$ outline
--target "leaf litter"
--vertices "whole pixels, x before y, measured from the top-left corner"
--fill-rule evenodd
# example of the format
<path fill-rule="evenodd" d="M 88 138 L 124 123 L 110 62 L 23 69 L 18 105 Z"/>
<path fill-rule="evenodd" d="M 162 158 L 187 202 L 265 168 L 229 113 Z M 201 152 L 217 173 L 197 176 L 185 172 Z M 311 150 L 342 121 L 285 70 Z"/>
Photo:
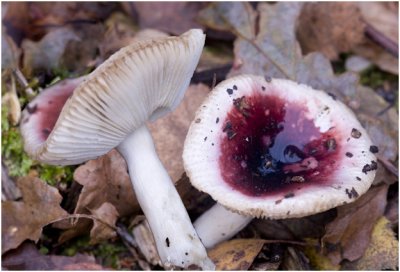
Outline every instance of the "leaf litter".
<path fill-rule="evenodd" d="M 266 76 L 292 79 L 332 93 L 354 110 L 380 150 L 379 155 L 388 161 L 396 161 L 398 154 L 398 113 L 393 109 L 385 110 L 389 104 L 369 88 L 358 85 L 358 76 L 351 73 L 336 75 L 329 60 L 323 54 L 324 36 L 314 44 L 323 44 L 316 51 L 303 56 L 302 51 L 307 52 L 303 39 L 300 44 L 296 39 L 297 23 L 301 20 L 302 8 L 309 4 L 295 3 L 233 3 L 225 2 L 205 4 L 189 3 L 165 6 L 155 3 L 147 5 L 125 3 L 121 5 L 125 13 L 115 13 L 109 17 L 114 5 L 88 4 L 78 11 L 73 3 L 65 4 L 36 6 L 32 4 L 24 4 L 21 9 L 22 16 L 18 16 L 14 4 L 9 4 L 4 17 L 8 22 L 8 33 L 17 45 L 6 40 L 9 59 L 20 56 L 19 47 L 22 36 L 32 39 L 22 41 L 29 46 L 22 47 L 24 67 L 31 76 L 41 74 L 41 70 L 57 69 L 61 66 L 80 74 L 98 65 L 111 53 L 140 36 L 138 31 L 146 25 L 154 27 L 156 32 L 161 30 L 176 34 L 193 24 L 222 35 L 220 41 L 226 42 L 225 35 L 229 32 L 235 36 L 233 66 L 227 77 L 243 73 L 252 73 Z M 375 185 L 365 197 L 356 202 L 314 217 L 286 220 L 258 220 L 250 225 L 263 237 L 273 236 L 277 239 L 302 240 L 308 236 L 314 240 L 305 240 L 313 247 L 318 244 L 320 257 L 335 261 L 339 267 L 363 267 L 362 259 L 371 260 L 368 250 L 374 245 L 376 222 L 384 213 L 388 185 L 394 182 L 392 173 L 384 172 L 377 177 Z M 118 219 L 137 216 L 140 212 L 130 182 L 125 163 L 116 151 L 80 166 L 73 177 L 83 187 L 73 204 L 75 215 L 86 214 L 88 218 L 75 220 L 74 224 L 63 222 L 54 224 L 68 229 L 60 236 L 60 243 L 90 231 L 93 244 L 115 236 L 115 224 Z M 193 188 L 182 183 L 183 168 L 180 156 L 182 143 L 195 111 L 209 91 L 208 87 L 199 85 L 190 87 L 178 111 L 150 125 L 160 157 L 174 181 L 181 180 L 182 195 L 191 215 L 197 216 L 196 202 L 204 209 L 207 198 L 194 199 Z M 245 262 L 229 263 L 236 269 L 275 269 L 279 267 L 287 269 L 310 269 L 307 252 L 296 246 L 284 247 L 283 261 L 272 263 L 265 255 L 268 249 L 255 239 L 244 239 L 237 252 L 230 255 L 226 253 L 238 245 L 234 242 L 225 249 L 219 260 L 228 259 L 244 248 Z M 54 41 L 46 37 L 66 28 L 68 33 L 66 42 L 60 35 L 60 50 L 46 52 L 47 44 Z M 329 44 L 333 46 L 326 54 L 334 57 L 358 43 L 358 39 L 349 38 L 348 48 L 330 39 Z M 33 68 L 29 62 L 35 60 L 31 50 L 36 50 L 38 56 L 50 54 L 55 65 L 50 69 L 51 63 L 43 63 Z M 146 16 L 152 8 L 161 10 L 171 15 L 167 21 L 159 20 Z M 204 58 L 202 66 L 212 69 L 232 61 L 228 56 L 213 62 Z M 381 265 L 374 259 L 375 267 L 393 267 L 394 257 L 390 255 Z M 338 8 L 338 14 L 329 13 L 331 22 L 321 22 L 329 25 L 335 23 L 344 11 Z M 383 229 L 387 231 L 382 240 L 395 242 L 387 223 Z M 367 207 L 373 212 L 373 220 L 361 223 Z M 184 20 L 177 23 L 175 16 L 177 10 L 185 11 Z M 35 22 L 33 31 L 28 34 L 26 16 Z M 352 235 L 355 226 L 365 229 L 357 235 Z M 378 257 L 390 245 L 374 251 Z M 57 5 L 57 16 L 53 16 L 51 12 Z M 93 23 L 109 18 L 103 25 Z M 396 209 L 391 208 L 387 214 L 396 214 Z M 42 222 L 38 228 L 40 232 L 46 224 Z M 219 35 L 210 35 L 211 39 L 218 39 Z M 20 245 L 21 241 L 14 243 L 14 248 Z M 327 243 L 319 244 L 320 237 Z M 208 6 L 199 13 L 199 7 Z M 66 194 L 67 198 L 73 199 L 72 195 Z M 65 12 L 61 9 L 65 7 L 69 7 Z M 12 16 L 17 19 L 10 22 Z M 360 32 L 353 32 L 353 37 Z M 367 197 L 370 201 L 362 202 Z M 335 24 L 344 28 L 343 24 Z"/>

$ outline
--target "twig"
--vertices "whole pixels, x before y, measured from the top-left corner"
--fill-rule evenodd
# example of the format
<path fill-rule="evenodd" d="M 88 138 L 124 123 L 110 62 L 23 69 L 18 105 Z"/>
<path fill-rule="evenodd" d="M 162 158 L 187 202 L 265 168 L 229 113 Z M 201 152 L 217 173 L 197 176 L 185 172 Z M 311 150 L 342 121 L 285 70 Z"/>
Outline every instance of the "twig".
<path fill-rule="evenodd" d="M 22 73 L 18 68 L 16 68 L 12 71 L 18 81 L 22 86 L 24 89 L 25 94 L 29 99 L 34 97 L 34 92 L 30 86 L 29 85 L 25 77 Z"/>
<path fill-rule="evenodd" d="M 390 39 L 381 32 L 375 28 L 371 25 L 367 23 L 366 27 L 365 28 L 365 35 L 369 38 L 375 42 L 392 55 L 398 58 L 398 44 Z"/>
<path fill-rule="evenodd" d="M 121 237 L 123 241 L 127 243 L 130 247 L 138 248 L 137 242 L 136 241 L 133 237 L 128 231 L 126 227 L 121 223 L 117 223 L 117 227 L 116 230 L 117 234 Z"/>
<path fill-rule="evenodd" d="M 398 170 L 391 162 L 384 157 L 379 155 L 377 157 L 380 162 L 384 165 L 387 170 L 397 177 L 399 177 Z"/>
<path fill-rule="evenodd" d="M 69 215 L 56 219 L 48 223 L 48 224 L 52 224 L 61 221 L 71 219 L 78 219 L 82 218 L 89 219 L 99 222 L 114 230 L 115 231 L 117 231 L 117 227 L 113 226 L 106 222 L 94 216 L 86 214 L 69 214 Z"/>

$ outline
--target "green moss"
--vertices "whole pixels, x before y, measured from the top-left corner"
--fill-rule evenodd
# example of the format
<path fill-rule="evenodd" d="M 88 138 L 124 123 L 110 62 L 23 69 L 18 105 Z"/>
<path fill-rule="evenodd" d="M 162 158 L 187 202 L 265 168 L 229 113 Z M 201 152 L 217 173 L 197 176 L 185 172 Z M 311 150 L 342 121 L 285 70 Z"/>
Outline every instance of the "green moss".
<path fill-rule="evenodd" d="M 99 244 L 96 248 L 93 253 L 94 253 L 96 257 L 101 258 L 102 262 L 102 265 L 106 267 L 111 267 L 115 269 L 121 269 L 121 265 L 119 262 L 120 258 L 119 255 L 124 253 L 127 252 L 127 248 L 120 242 L 108 243 L 110 242 L 105 242 L 100 244 Z"/>
<path fill-rule="evenodd" d="M 72 181 L 73 176 L 73 172 L 75 168 L 71 166 L 67 167 L 63 167 L 41 164 L 29 158 L 29 157 L 24 150 L 22 138 L 18 127 L 11 126 L 7 118 L 8 108 L 3 106 L 2 109 L 1 123 L 2 133 L 2 159 L 8 170 L 8 174 L 12 177 L 20 177 L 28 175 L 29 171 L 33 170 L 37 171 L 39 177 L 51 185 L 61 182 L 67 183 Z"/>
<path fill-rule="evenodd" d="M 360 74 L 360 84 L 370 87 L 374 89 L 375 89 L 381 86 L 386 82 L 384 81 L 393 82 L 397 82 L 398 80 L 398 76 L 385 72 L 381 70 L 377 67 L 376 66 L 372 66 L 372 67 L 364 71 Z"/>

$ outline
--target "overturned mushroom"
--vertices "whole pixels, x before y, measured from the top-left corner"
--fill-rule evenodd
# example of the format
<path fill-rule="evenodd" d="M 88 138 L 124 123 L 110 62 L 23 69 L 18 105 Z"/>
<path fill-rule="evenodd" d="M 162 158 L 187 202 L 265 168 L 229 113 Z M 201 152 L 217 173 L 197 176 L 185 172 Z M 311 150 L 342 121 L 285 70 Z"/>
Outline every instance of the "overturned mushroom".
<path fill-rule="evenodd" d="M 173 110 L 180 102 L 189 83 L 200 57 L 204 44 L 205 36 L 202 31 L 197 29 L 188 31 L 179 37 L 170 37 L 157 40 L 138 42 L 122 49 L 112 56 L 79 84 L 73 92 L 57 93 L 45 91 L 29 104 L 24 111 L 21 129 L 27 153 L 39 161 L 51 164 L 63 165 L 78 164 L 105 154 L 115 146 L 126 160 L 134 189 L 142 209 L 148 221 L 156 242 L 158 252 L 165 267 L 199 267 L 203 269 L 213 269 L 214 265 L 208 258 L 204 247 L 199 240 L 188 215 L 171 180 L 156 154 L 151 136 L 145 124 L 146 120 L 155 120 Z"/>
<path fill-rule="evenodd" d="M 288 80 L 265 78 L 256 76 L 244 75 L 226 80 L 215 87 L 198 111 L 186 138 L 183 155 L 184 165 L 192 184 L 200 190 L 209 194 L 219 203 L 204 214 L 194 223 L 197 232 L 206 247 L 210 247 L 223 240 L 230 238 L 254 217 L 260 217 L 273 219 L 294 218 L 314 214 L 353 201 L 368 190 L 374 178 L 377 164 L 370 139 L 352 112 L 343 104 L 325 93 Z"/>

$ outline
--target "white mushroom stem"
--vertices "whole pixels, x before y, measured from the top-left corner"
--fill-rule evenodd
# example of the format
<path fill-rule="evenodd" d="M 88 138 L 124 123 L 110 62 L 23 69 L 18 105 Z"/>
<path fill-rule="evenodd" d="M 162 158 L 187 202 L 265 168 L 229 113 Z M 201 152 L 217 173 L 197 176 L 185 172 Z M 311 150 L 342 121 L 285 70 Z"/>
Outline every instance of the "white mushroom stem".
<path fill-rule="evenodd" d="M 194 226 L 199 237 L 206 248 L 212 248 L 217 244 L 221 242 L 229 239 L 235 235 L 247 225 L 248 225 L 253 218 L 249 216 L 244 216 L 230 211 L 225 208 L 221 205 L 217 203 L 210 209 L 204 213 L 194 222 Z"/>
<path fill-rule="evenodd" d="M 207 256 L 206 250 L 198 237 L 180 197 L 177 192 L 173 183 L 158 157 L 153 142 L 151 135 L 146 126 L 144 125 L 131 134 L 118 146 L 118 150 L 123 156 L 127 163 L 131 180 L 138 200 L 143 211 L 147 219 L 154 237 L 160 258 L 166 268 L 182 267 L 187 268 L 192 265 L 199 267 L 204 270 L 212 270 L 216 267 Z"/>

